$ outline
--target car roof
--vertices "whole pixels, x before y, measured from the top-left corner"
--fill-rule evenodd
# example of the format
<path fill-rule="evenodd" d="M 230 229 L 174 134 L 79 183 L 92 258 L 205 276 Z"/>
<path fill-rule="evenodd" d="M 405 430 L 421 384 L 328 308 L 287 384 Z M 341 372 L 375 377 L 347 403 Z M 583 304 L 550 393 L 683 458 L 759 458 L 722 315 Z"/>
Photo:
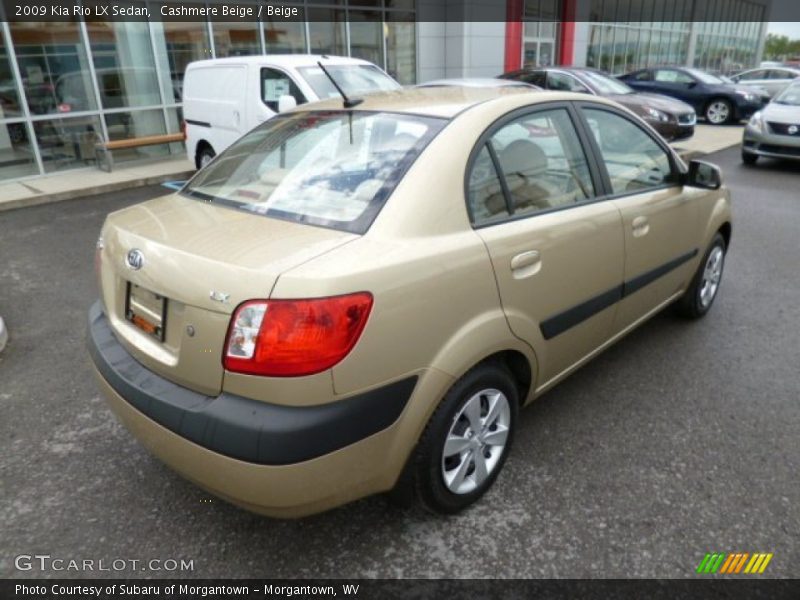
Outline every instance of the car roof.
<path fill-rule="evenodd" d="M 209 59 L 192 62 L 190 66 L 194 67 L 218 65 L 233 64 L 241 65 L 246 64 L 270 64 L 278 66 L 295 68 L 299 67 L 316 66 L 318 62 L 334 65 L 350 64 L 355 65 L 373 65 L 368 61 L 355 58 L 331 55 L 305 54 L 271 54 L 267 55 L 243 56 Z"/>
<path fill-rule="evenodd" d="M 529 104 L 549 101 L 568 100 L 586 100 L 586 96 L 582 94 L 562 92 L 544 91 L 521 86 L 479 87 L 451 86 L 447 87 L 413 87 L 392 91 L 370 93 L 362 96 L 363 102 L 356 106 L 354 110 L 396 112 L 452 119 L 462 112 L 475 106 L 496 101 L 500 102 L 511 96 L 519 96 Z M 341 99 L 336 98 L 298 106 L 293 112 L 301 112 L 319 110 L 343 110 L 343 103 Z"/>
<path fill-rule="evenodd" d="M 507 80 L 495 78 L 482 78 L 477 77 L 473 78 L 461 78 L 439 79 L 418 84 L 416 87 L 440 87 L 459 86 L 479 88 L 486 87 L 526 87 L 530 89 L 538 89 L 537 87 L 523 82 L 511 80 Z"/>

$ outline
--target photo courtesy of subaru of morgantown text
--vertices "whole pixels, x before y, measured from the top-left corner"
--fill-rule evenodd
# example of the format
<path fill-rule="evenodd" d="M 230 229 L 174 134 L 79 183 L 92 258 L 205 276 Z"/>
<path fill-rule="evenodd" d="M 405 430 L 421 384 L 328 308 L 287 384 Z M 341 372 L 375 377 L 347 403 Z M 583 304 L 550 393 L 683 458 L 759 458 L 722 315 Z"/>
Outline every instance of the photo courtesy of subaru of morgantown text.
<path fill-rule="evenodd" d="M 96 267 L 101 299 L 89 311 L 89 348 L 99 382 L 113 410 L 140 441 L 175 470 L 216 495 L 251 510 L 277 516 L 306 516 L 380 491 L 417 499 L 433 512 L 454 513 L 477 501 L 496 480 L 511 449 L 520 409 L 651 316 L 669 307 L 692 319 L 708 313 L 718 292 L 732 229 L 729 195 L 715 166 L 696 160 L 686 165 L 647 123 L 616 103 L 591 95 L 539 91 L 525 86 L 451 86 L 388 91 L 303 105 L 273 117 L 228 146 L 176 193 L 111 213 L 97 243 Z"/>

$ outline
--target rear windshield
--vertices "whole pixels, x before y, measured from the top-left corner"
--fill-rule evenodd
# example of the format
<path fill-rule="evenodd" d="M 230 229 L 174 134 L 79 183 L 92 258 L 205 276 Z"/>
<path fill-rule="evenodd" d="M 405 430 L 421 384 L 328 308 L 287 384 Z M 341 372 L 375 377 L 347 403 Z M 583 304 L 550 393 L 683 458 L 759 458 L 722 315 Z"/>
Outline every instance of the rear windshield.
<path fill-rule="evenodd" d="M 345 93 L 349 96 L 379 91 L 388 91 L 395 90 L 401 87 L 396 81 L 375 66 L 369 65 L 325 65 L 326 69 Z M 340 97 L 335 87 L 319 66 L 297 68 L 300 73 L 320 99 L 336 98 Z"/>
<path fill-rule="evenodd" d="M 383 204 L 417 156 L 446 123 L 444 119 L 403 114 L 350 111 L 316 111 L 279 115 L 242 137 L 194 177 L 181 191 L 185 195 L 228 205 L 258 214 L 358 233 L 365 233 Z"/>

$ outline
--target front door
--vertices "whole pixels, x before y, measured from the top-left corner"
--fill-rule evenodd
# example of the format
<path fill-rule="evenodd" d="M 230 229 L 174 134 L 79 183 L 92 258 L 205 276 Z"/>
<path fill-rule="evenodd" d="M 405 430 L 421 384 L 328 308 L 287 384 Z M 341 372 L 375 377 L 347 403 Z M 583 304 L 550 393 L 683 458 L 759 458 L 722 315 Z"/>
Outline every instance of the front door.
<path fill-rule="evenodd" d="M 538 362 L 538 390 L 544 387 L 608 339 L 612 329 L 619 292 L 623 277 L 624 245 L 620 214 L 613 202 L 596 202 L 601 186 L 596 168 L 592 168 L 585 152 L 586 137 L 580 137 L 574 123 L 577 114 L 568 104 L 560 103 L 521 114 L 515 113 L 495 125 L 476 150 L 469 177 L 469 208 L 474 227 L 487 246 L 495 272 L 502 304 L 512 331 L 534 348 Z"/>
<path fill-rule="evenodd" d="M 614 204 L 622 215 L 626 257 L 622 299 L 616 316 L 615 331 L 620 331 L 640 320 L 683 289 L 691 275 L 701 249 L 697 247 L 696 240 L 702 237 L 699 232 L 698 203 L 693 201 L 693 192 L 680 186 L 678 172 L 668 150 L 647 131 L 629 117 L 613 109 L 583 106 L 582 110 L 597 145 Z"/>

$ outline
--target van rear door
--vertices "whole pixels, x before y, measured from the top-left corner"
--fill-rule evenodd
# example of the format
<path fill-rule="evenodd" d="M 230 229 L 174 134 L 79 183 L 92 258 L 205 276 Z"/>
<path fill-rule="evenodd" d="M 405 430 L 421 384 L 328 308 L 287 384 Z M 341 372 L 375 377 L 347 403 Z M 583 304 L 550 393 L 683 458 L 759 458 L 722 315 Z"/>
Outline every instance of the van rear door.
<path fill-rule="evenodd" d="M 243 64 L 226 64 L 202 66 L 187 70 L 184 86 L 184 115 L 188 127 L 206 129 L 191 137 L 208 141 L 217 155 L 221 152 L 248 130 L 245 118 L 245 101 L 243 90 L 247 90 L 247 67 Z"/>

